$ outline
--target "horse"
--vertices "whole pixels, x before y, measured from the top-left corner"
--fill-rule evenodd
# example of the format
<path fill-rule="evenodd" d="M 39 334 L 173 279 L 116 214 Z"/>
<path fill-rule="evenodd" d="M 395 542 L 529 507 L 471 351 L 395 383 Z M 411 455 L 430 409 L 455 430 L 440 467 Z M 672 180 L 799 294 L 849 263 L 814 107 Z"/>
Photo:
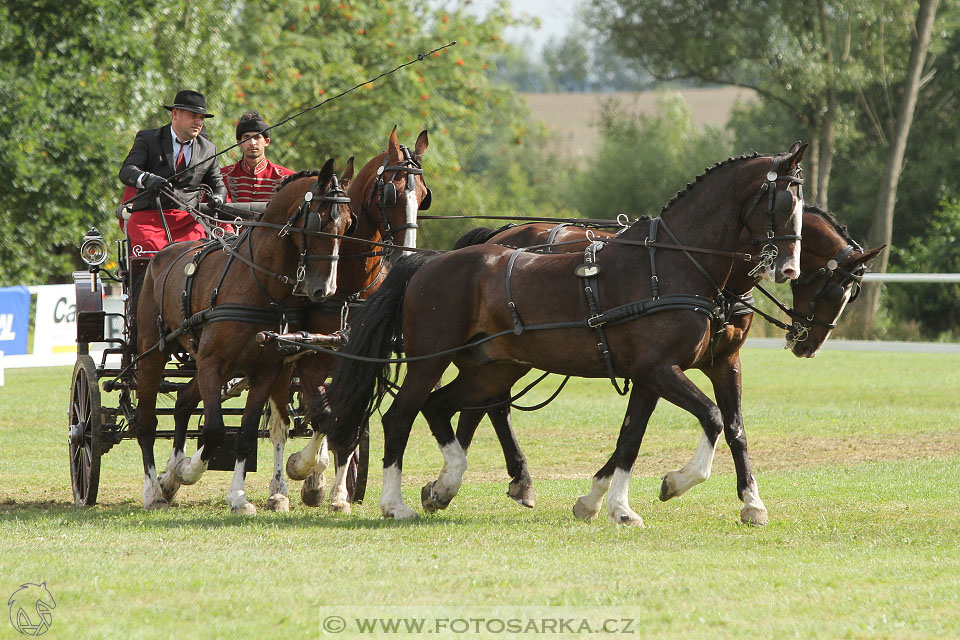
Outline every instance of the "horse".
<path fill-rule="evenodd" d="M 383 360 L 401 339 L 408 371 L 389 409 L 382 416 L 385 441 L 383 487 L 379 505 L 383 517 L 402 519 L 418 517 L 403 501 L 400 489 L 403 452 L 414 417 L 422 411 L 442 452 L 445 463 L 437 479 L 421 489 L 421 503 L 428 512 L 446 508 L 458 491 L 468 462 L 449 422 L 454 412 L 505 392 L 532 368 L 581 377 L 625 378 L 633 383 L 619 445 L 609 504 L 612 519 L 621 524 L 643 524 L 627 501 L 629 478 L 648 419 L 659 396 L 696 415 L 704 432 L 693 466 L 703 468 L 723 429 L 722 412 L 682 373 L 707 352 L 716 297 L 728 278 L 732 258 L 754 259 L 734 251 L 744 226 L 764 246 L 756 268 L 780 281 L 798 278 L 802 204 L 799 164 L 806 147 L 795 145 L 786 154 L 743 156 L 715 164 L 665 206 L 655 228 L 672 242 L 659 241 L 647 222 L 634 223 L 604 243 L 596 242 L 583 254 L 534 254 L 497 245 L 479 245 L 434 256 L 416 255 L 400 261 L 354 321 L 330 391 L 338 410 L 328 435 L 334 451 L 348 450 L 358 439 L 357 425 L 378 407 L 390 385 L 389 367 Z M 451 383 L 433 391 L 451 361 L 460 371 Z M 671 247 L 657 253 L 654 261 L 650 248 Z"/>
<path fill-rule="evenodd" d="M 375 156 L 360 169 L 347 190 L 352 210 L 358 213 L 356 227 L 351 233 L 352 240 L 343 242 L 335 297 L 313 308 L 307 316 L 306 329 L 311 332 L 329 334 L 344 329 L 348 308 L 375 293 L 392 262 L 402 254 L 402 248 L 416 248 L 417 211 L 430 209 L 432 194 L 424 179 L 422 161 L 429 144 L 427 130 L 420 133 L 412 150 L 400 144 L 395 126 L 389 137 L 386 150 Z M 291 455 L 286 465 L 286 473 L 292 480 L 305 480 L 301 490 L 302 502 L 309 506 L 318 506 L 324 502 L 324 472 L 329 462 L 326 440 L 320 427 L 302 450 Z M 269 427 L 274 453 L 274 464 L 268 508 L 284 511 L 289 509 L 283 463 L 284 449 L 289 423 L 286 405 L 289 388 L 281 384 L 272 395 Z M 296 372 L 308 407 L 320 404 L 319 413 L 330 414 L 323 402 L 324 383 L 336 366 L 336 357 L 323 353 L 314 353 L 298 360 Z M 337 459 L 337 474 L 330 496 L 330 511 L 350 513 L 350 504 L 346 481 L 348 460 Z M 362 489 L 354 494 L 362 500 Z"/>
<path fill-rule="evenodd" d="M 847 303 L 856 298 L 863 275 L 882 247 L 865 252 L 832 214 L 814 205 L 805 204 L 803 216 L 800 278 L 791 282 L 794 305 L 788 312 L 794 321 L 787 334 L 787 345 L 797 357 L 814 357 L 828 337 Z M 752 325 L 753 310 L 739 302 L 757 283 L 746 263 L 736 262 L 726 289 L 735 303 L 722 328 L 715 330 L 710 352 L 692 365 L 710 378 L 724 421 L 724 434 L 733 456 L 737 477 L 737 495 L 745 505 L 741 512 L 741 521 L 764 526 L 769 522 L 769 516 L 761 499 L 751 468 L 742 416 L 740 390 L 741 364 L 739 354 Z M 469 409 L 461 412 L 456 434 L 463 451 L 467 452 L 480 421 L 485 414 L 489 416 L 504 453 L 508 474 L 512 477 L 506 494 L 523 506 L 531 508 L 535 505 L 534 489 L 525 458 L 519 447 L 510 420 L 510 395 L 485 400 L 481 405 L 490 409 Z M 586 228 L 568 224 L 530 223 L 496 230 L 480 228 L 468 232 L 454 245 L 454 249 L 486 242 L 516 247 L 547 245 L 547 250 L 568 252 L 583 251 L 588 244 Z M 598 515 L 601 496 L 592 496 L 589 509 L 577 511 L 590 520 Z M 604 478 L 613 472 L 613 459 L 597 475 Z M 740 249 L 750 251 L 750 237 L 742 233 Z M 613 236 L 612 232 L 592 230 L 591 234 Z"/>
<path fill-rule="evenodd" d="M 282 351 L 258 346 L 253 338 L 259 331 L 298 322 L 300 297 L 293 294 L 302 289 L 313 300 L 321 300 L 335 292 L 340 237 L 351 225 L 352 213 L 345 207 L 349 202 L 334 171 L 332 158 L 317 172 L 301 172 L 286 178 L 258 221 L 252 223 L 234 241 L 174 243 L 154 255 L 147 268 L 137 307 L 139 362 L 137 372 L 137 437 L 141 448 L 145 475 L 144 508 L 166 508 L 182 484 L 197 483 L 226 436 L 221 407 L 221 389 L 225 381 L 243 372 L 250 382 L 237 443 L 234 475 L 226 497 L 232 511 L 248 514 L 257 512 L 244 493 L 246 459 L 255 448 L 260 416 L 268 396 L 284 372 Z M 178 393 L 174 411 L 175 431 L 173 449 L 165 471 L 157 477 L 153 449 L 157 427 L 156 400 L 168 355 L 180 348 L 196 361 L 196 375 Z M 201 400 L 203 404 L 202 444 L 191 458 L 185 458 L 184 450 L 188 420 Z M 343 186 L 348 184 L 353 172 L 352 162 L 343 174 Z"/>

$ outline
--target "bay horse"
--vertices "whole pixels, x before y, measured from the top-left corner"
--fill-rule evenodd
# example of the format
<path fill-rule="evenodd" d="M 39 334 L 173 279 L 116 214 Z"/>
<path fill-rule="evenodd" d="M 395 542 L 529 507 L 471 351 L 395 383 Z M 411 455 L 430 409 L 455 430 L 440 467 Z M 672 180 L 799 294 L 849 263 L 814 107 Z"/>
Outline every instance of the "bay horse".
<path fill-rule="evenodd" d="M 166 508 L 181 485 L 198 482 L 225 436 L 221 405 L 221 388 L 228 379 L 245 373 L 249 382 L 236 453 L 236 464 L 227 499 L 232 511 L 251 514 L 257 511 L 244 494 L 245 461 L 256 445 L 259 420 L 269 394 L 283 372 L 283 352 L 258 346 L 254 338 L 258 332 L 297 321 L 301 299 L 293 293 L 301 286 L 313 301 L 323 299 L 335 292 L 340 237 L 352 223 L 347 200 L 330 159 L 319 172 L 301 172 L 286 178 L 258 221 L 252 223 L 232 242 L 181 242 L 164 247 L 148 264 L 138 303 L 138 351 L 141 355 L 137 371 L 137 433 L 145 471 L 144 508 Z M 157 426 L 156 401 L 168 356 L 176 350 L 185 351 L 196 363 L 196 376 L 178 392 L 174 412 L 175 430 L 173 450 L 164 473 L 157 477 L 153 450 Z M 202 399 L 204 407 L 203 444 L 190 459 L 184 456 L 188 420 Z M 343 176 L 343 185 L 348 184 L 354 168 L 349 164 Z"/>
<path fill-rule="evenodd" d="M 421 503 L 429 511 L 445 508 L 458 491 L 467 462 L 449 421 L 455 412 L 507 391 L 531 369 L 585 377 L 625 378 L 633 384 L 617 450 L 618 456 L 609 502 L 611 517 L 620 524 L 643 524 L 627 502 L 629 479 L 646 424 L 659 396 L 697 416 L 704 434 L 691 466 L 704 468 L 723 429 L 722 411 L 682 373 L 707 352 L 715 298 L 728 279 L 732 257 L 747 258 L 734 252 L 744 226 L 765 245 L 760 267 L 781 280 L 798 278 L 802 203 L 798 165 L 806 148 L 797 145 L 785 154 L 745 156 L 716 164 L 664 207 L 657 227 L 671 242 L 658 241 L 646 222 L 634 223 L 605 243 L 595 242 L 585 254 L 534 254 L 497 245 L 479 245 L 435 256 L 416 255 L 400 261 L 354 321 L 331 392 L 338 410 L 328 435 L 334 451 L 348 451 L 358 439 L 357 425 L 377 408 L 390 385 L 389 366 L 382 361 L 402 338 L 407 372 L 390 408 L 384 414 L 384 472 L 380 508 L 383 516 L 398 519 L 418 517 L 403 501 L 400 489 L 402 457 L 414 417 L 422 411 L 443 453 L 444 465 L 438 477 L 421 489 Z M 436 391 L 432 391 L 451 361 L 460 369 L 456 379 Z M 651 248 L 670 246 L 673 250 L 660 250 L 652 261 Z"/>
<path fill-rule="evenodd" d="M 827 339 L 847 303 L 856 297 L 863 274 L 883 247 L 865 251 L 849 235 L 846 228 L 831 214 L 814 205 L 804 205 L 800 277 L 791 283 L 794 305 L 789 311 L 794 322 L 787 335 L 787 345 L 797 357 L 814 357 Z M 737 495 L 744 504 L 740 519 L 746 523 L 764 525 L 770 520 L 751 470 L 741 408 L 741 365 L 739 353 L 751 328 L 754 314 L 750 308 L 735 301 L 749 296 L 758 279 L 749 275 L 749 266 L 744 262 L 736 262 L 726 288 L 735 303 L 722 326 L 715 327 L 711 350 L 692 365 L 710 379 L 724 422 L 724 434 L 733 456 L 737 479 Z M 482 417 L 488 415 L 503 450 L 510 481 L 507 494 L 521 505 L 532 508 L 535 504 L 534 489 L 525 457 L 520 449 L 511 424 L 509 395 L 487 399 L 481 405 L 490 409 L 468 409 L 461 411 L 456 436 L 466 454 Z M 550 252 L 582 252 L 587 244 L 587 228 L 568 224 L 530 223 L 496 230 L 479 228 L 468 232 L 454 245 L 454 249 L 486 242 L 516 247 L 549 245 Z M 586 507 L 575 512 L 580 516 L 590 520 L 599 514 L 601 494 L 582 497 Z M 602 488 L 608 481 L 601 480 L 611 474 L 616 460 L 613 456 L 598 474 L 597 486 Z M 739 247 L 743 251 L 750 251 L 750 236 L 744 233 Z M 612 231 L 592 230 L 595 235 L 613 236 Z"/>
<path fill-rule="evenodd" d="M 347 190 L 352 209 L 357 215 L 356 227 L 351 233 L 352 241 L 345 241 L 341 247 L 336 296 L 312 307 L 305 323 L 309 332 L 329 334 L 342 330 L 350 307 L 373 294 L 385 277 L 391 263 L 401 256 L 403 248 L 416 248 L 417 211 L 430 209 L 432 193 L 425 183 L 422 161 L 429 144 L 427 130 L 421 131 L 412 150 L 400 144 L 395 126 L 389 136 L 386 150 L 375 156 L 360 169 Z M 324 473 L 329 461 L 322 425 L 315 425 L 314 435 L 302 450 L 291 455 L 286 465 L 286 473 L 292 480 L 305 480 L 301 490 L 302 501 L 309 506 L 319 506 L 324 500 Z M 286 406 L 289 388 L 282 384 L 272 394 L 270 431 L 274 454 L 274 464 L 268 508 L 284 511 L 289 509 L 283 462 L 284 448 L 289 422 Z M 322 353 L 314 353 L 297 360 L 296 371 L 307 406 L 322 403 L 324 383 L 336 366 L 336 357 Z M 350 512 L 350 502 L 346 485 L 349 457 L 343 460 L 337 459 L 337 474 L 330 495 L 329 510 L 337 512 Z M 382 243 L 390 246 L 382 247 L 370 243 Z M 329 409 L 324 408 L 323 413 L 329 416 Z"/>

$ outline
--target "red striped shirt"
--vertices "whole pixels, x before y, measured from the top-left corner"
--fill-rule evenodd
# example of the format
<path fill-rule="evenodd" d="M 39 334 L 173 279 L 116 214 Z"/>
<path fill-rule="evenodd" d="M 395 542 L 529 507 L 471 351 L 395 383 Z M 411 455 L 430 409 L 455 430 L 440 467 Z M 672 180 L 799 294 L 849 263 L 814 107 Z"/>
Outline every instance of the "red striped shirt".
<path fill-rule="evenodd" d="M 227 187 L 232 202 L 262 202 L 270 200 L 284 177 L 295 174 L 294 171 L 273 163 L 264 158 L 254 173 L 242 160 L 234 165 L 230 165 L 221 169 L 221 173 Z"/>

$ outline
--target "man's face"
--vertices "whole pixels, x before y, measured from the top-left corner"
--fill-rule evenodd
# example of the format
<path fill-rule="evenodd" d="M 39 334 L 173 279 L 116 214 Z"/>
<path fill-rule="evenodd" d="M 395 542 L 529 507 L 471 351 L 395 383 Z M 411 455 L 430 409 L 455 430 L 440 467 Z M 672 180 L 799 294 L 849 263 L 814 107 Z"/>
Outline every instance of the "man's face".
<path fill-rule="evenodd" d="M 200 133 L 202 129 L 205 116 L 191 111 L 176 108 L 172 110 L 172 126 L 179 139 L 183 141 L 192 140 L 196 138 Z"/>
<path fill-rule="evenodd" d="M 261 133 L 247 132 L 241 135 L 240 147 L 245 160 L 251 165 L 255 166 L 265 155 L 265 149 L 270 143 L 269 138 L 265 138 Z"/>

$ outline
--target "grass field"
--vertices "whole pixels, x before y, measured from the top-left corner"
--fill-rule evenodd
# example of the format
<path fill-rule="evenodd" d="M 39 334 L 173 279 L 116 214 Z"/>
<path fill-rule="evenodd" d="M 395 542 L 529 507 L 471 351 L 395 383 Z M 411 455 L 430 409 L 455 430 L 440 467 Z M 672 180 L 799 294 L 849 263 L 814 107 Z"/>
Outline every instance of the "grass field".
<path fill-rule="evenodd" d="M 612 449 L 625 404 L 604 381 L 572 381 L 557 401 L 539 412 L 514 416 L 537 488 L 537 509 L 524 510 L 504 496 L 507 480 L 491 428 L 480 426 L 462 491 L 447 510 L 414 523 L 393 523 L 378 517 L 380 469 L 373 468 L 366 502 L 347 517 L 301 506 L 297 483 L 291 483 L 291 513 L 260 512 L 250 519 L 228 514 L 223 500 L 230 474 L 209 472 L 198 485 L 183 488 L 169 511 L 147 513 L 140 508 L 142 477 L 137 443 L 125 440 L 104 457 L 98 507 L 80 510 L 71 504 L 65 434 L 70 369 L 8 370 L 0 399 L 0 597 L 11 595 L 23 583 L 45 583 L 56 600 L 50 638 L 316 638 L 327 613 L 418 606 L 470 613 L 476 605 L 527 606 L 574 616 L 613 610 L 632 621 L 630 637 L 960 638 L 960 355 L 824 352 L 809 362 L 775 350 L 744 350 L 744 413 L 755 471 L 772 523 L 763 529 L 740 524 L 732 465 L 723 444 L 711 480 L 667 504 L 657 501 L 660 474 L 687 461 L 700 435 L 692 418 L 669 404 L 658 407 L 640 453 L 631 489 L 632 506 L 646 521 L 643 529 L 577 521 L 569 510 Z M 424 424 L 417 423 L 405 458 L 404 497 L 419 511 L 419 487 L 438 472 L 442 459 Z M 260 446 L 260 472 L 247 477 L 252 502 L 263 506 L 271 456 L 266 442 Z M 382 435 L 375 425 L 371 458 L 378 461 Z M 0 638 L 20 637 L 9 623 L 0 622 Z M 168 442 L 159 443 L 157 459 L 166 460 Z M 549 383 L 532 394 L 544 398 L 552 389 Z M 488 637 L 537 637 L 499 633 Z"/>

